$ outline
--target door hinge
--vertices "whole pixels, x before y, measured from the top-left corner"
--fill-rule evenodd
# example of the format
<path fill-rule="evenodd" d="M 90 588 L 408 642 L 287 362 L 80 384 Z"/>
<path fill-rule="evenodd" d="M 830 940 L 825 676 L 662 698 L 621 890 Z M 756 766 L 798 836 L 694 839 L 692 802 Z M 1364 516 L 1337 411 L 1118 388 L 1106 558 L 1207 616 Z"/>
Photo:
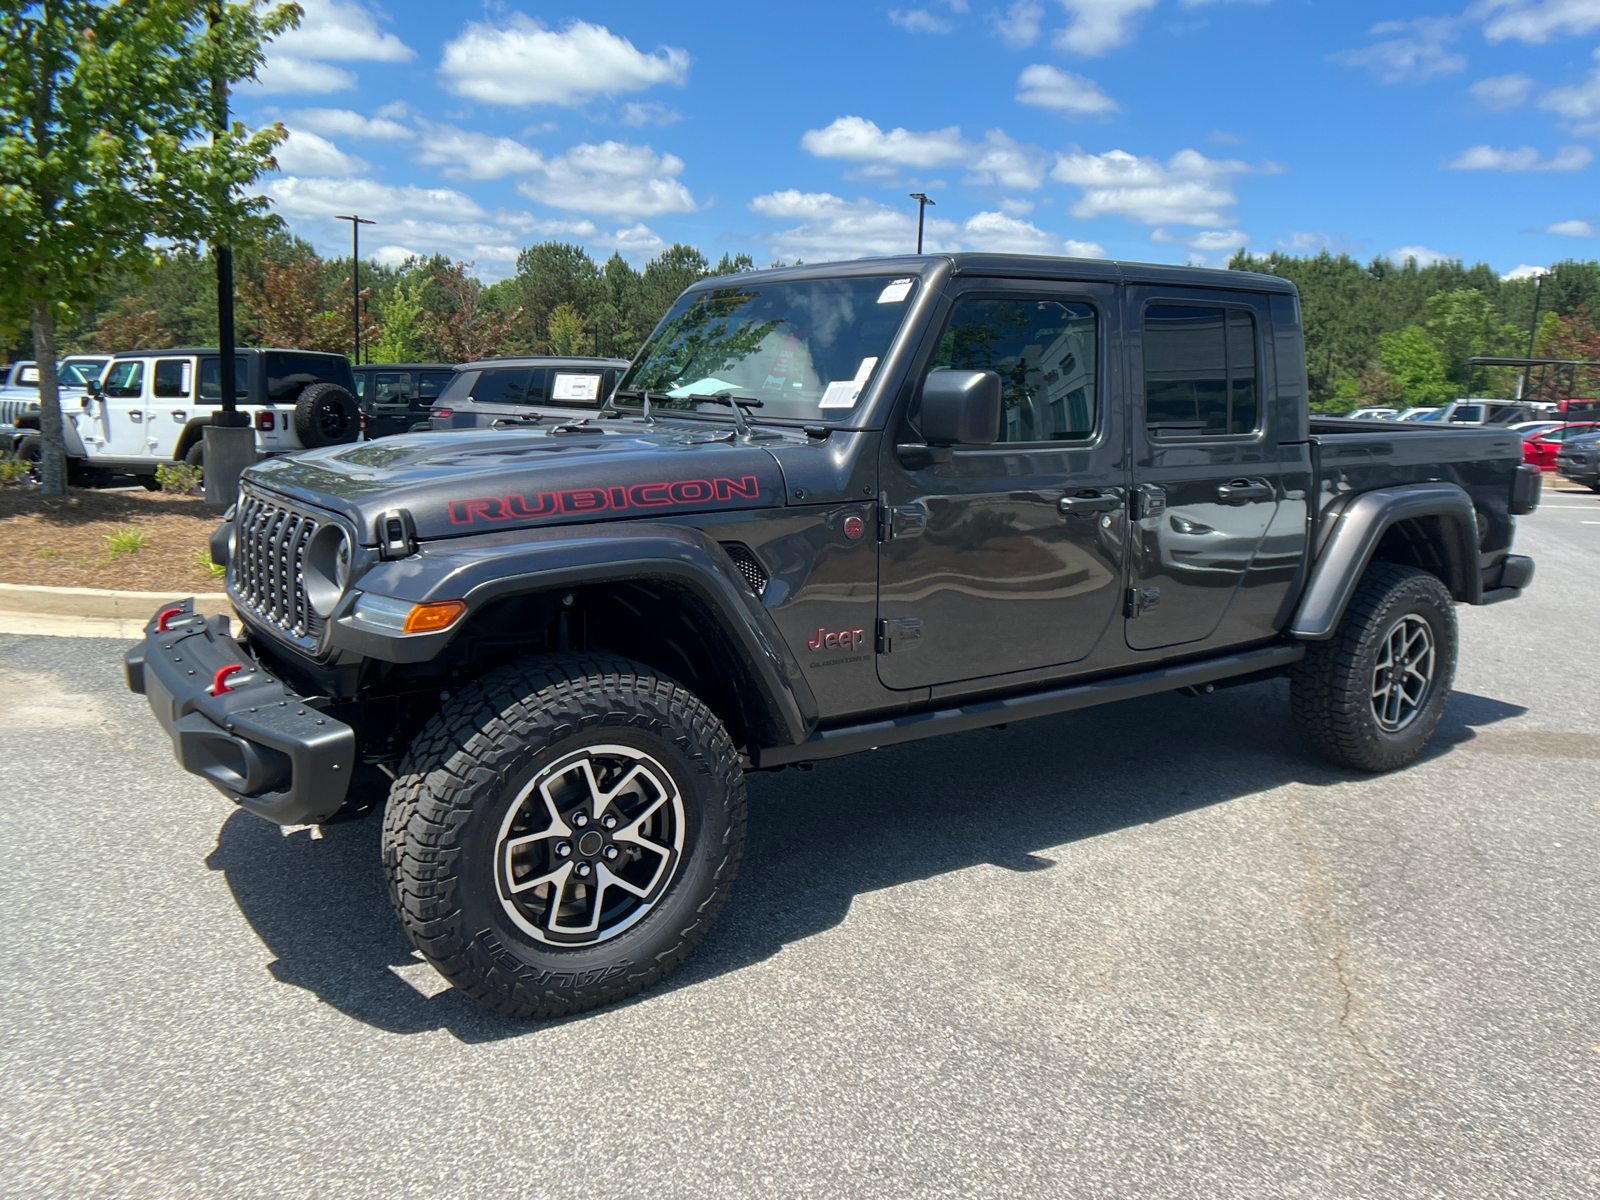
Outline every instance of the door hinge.
<path fill-rule="evenodd" d="M 922 634 L 922 620 L 915 618 L 881 619 L 877 626 L 876 652 L 880 654 L 913 650 L 919 646 Z"/>
<path fill-rule="evenodd" d="M 1127 589 L 1125 601 L 1125 616 L 1129 619 L 1137 618 L 1142 613 L 1160 605 L 1160 589 L 1155 587 Z"/>
<path fill-rule="evenodd" d="M 895 507 L 879 504 L 878 518 L 879 541 L 884 542 L 899 537 L 917 536 L 926 527 L 927 515 L 919 505 L 910 505 Z"/>
<path fill-rule="evenodd" d="M 1153 485 L 1145 484 L 1138 487 L 1133 491 L 1132 506 L 1134 519 L 1157 516 L 1165 512 L 1167 504 L 1167 497 L 1164 489 Z"/>

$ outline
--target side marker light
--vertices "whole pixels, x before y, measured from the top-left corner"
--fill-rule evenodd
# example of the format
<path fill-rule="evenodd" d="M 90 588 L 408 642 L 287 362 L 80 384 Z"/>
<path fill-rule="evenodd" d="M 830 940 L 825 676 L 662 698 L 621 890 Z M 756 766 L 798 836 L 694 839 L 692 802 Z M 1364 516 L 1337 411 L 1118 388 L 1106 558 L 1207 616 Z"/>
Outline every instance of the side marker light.
<path fill-rule="evenodd" d="M 467 605 L 459 599 L 424 603 L 415 605 L 406 619 L 403 629 L 404 633 L 436 632 L 447 628 L 466 612 Z"/>

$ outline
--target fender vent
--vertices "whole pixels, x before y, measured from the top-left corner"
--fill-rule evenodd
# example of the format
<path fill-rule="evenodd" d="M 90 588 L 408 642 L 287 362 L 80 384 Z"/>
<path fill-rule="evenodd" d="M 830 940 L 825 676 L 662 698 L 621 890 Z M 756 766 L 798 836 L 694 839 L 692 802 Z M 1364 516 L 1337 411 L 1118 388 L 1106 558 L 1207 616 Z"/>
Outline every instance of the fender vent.
<path fill-rule="evenodd" d="M 768 584 L 769 575 L 759 560 L 749 548 L 741 543 L 720 543 L 742 575 L 753 593 L 758 597 L 762 597 Z"/>

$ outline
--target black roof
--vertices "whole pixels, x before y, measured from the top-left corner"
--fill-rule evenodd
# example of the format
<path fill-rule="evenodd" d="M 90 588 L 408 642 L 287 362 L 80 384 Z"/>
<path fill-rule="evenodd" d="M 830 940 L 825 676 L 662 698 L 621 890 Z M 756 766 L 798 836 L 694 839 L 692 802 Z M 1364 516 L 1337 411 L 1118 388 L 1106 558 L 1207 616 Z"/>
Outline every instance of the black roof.
<path fill-rule="evenodd" d="M 459 364 L 433 362 L 373 363 L 369 362 L 353 366 L 352 370 L 420 370 L 453 371 L 459 369 Z"/>
<path fill-rule="evenodd" d="M 1292 294 L 1297 292 L 1291 281 L 1275 276 L 1221 269 L 1051 256 L 979 253 L 959 253 L 943 255 L 912 255 L 862 259 L 759 270 L 735 276 L 710 276 L 692 286 L 696 290 L 720 287 L 735 279 L 799 279 L 848 276 L 897 274 L 922 275 L 943 267 L 955 275 L 978 275 L 988 277 L 1188 286 Z"/>
<path fill-rule="evenodd" d="M 113 358 L 143 357 L 173 355 L 206 354 L 219 354 L 218 347 L 175 347 L 172 348 L 118 351 L 109 356 Z M 279 347 L 236 347 L 234 351 L 236 356 L 245 356 L 266 353 L 282 353 L 306 355 L 328 358 L 348 358 L 341 353 L 291 349 Z"/>
<path fill-rule="evenodd" d="M 630 365 L 628 360 L 611 358 L 579 356 L 508 356 L 477 360 L 456 366 L 456 370 L 477 369 L 499 366 L 560 367 L 603 369 L 624 368 Z"/>

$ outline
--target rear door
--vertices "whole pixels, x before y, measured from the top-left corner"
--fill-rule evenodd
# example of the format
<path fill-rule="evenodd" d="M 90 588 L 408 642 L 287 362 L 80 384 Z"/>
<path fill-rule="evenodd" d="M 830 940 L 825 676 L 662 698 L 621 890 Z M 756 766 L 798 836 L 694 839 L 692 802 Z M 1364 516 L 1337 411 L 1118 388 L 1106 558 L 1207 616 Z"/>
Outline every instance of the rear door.
<path fill-rule="evenodd" d="M 910 465 L 888 444 L 883 461 L 884 540 L 880 550 L 878 674 L 885 686 L 905 690 L 1083 662 L 1116 626 L 1121 604 L 1128 467 L 1116 355 L 1120 316 L 1115 284 L 980 280 L 962 282 L 943 312 L 938 341 L 924 348 L 922 366 L 910 376 L 911 405 L 929 373 L 945 369 L 997 371 L 1004 386 L 999 436 L 991 447 L 955 449 L 945 464 Z"/>
<path fill-rule="evenodd" d="M 1137 387 L 1132 432 L 1135 519 L 1130 529 L 1130 585 L 1125 608 L 1127 644 L 1135 650 L 1156 650 L 1210 640 L 1218 646 L 1258 636 L 1254 620 L 1235 638 L 1228 618 L 1282 498 L 1279 450 L 1263 385 L 1268 377 L 1263 335 L 1272 328 L 1267 297 L 1217 290 L 1139 286 L 1126 289 L 1132 375 Z"/>
<path fill-rule="evenodd" d="M 192 414 L 196 387 L 196 360 L 187 357 L 157 358 L 152 367 L 151 402 L 146 423 L 146 453 L 163 461 L 172 459 L 181 436 Z"/>

